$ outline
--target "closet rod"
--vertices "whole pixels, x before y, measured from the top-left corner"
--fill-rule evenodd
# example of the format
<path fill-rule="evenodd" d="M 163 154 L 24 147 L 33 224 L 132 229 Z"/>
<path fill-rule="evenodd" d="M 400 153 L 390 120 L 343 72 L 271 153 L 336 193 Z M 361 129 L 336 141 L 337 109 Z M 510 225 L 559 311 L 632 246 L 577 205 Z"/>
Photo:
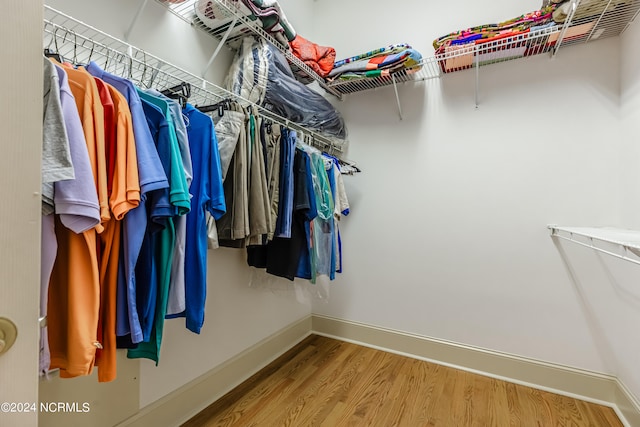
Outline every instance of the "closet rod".
<path fill-rule="evenodd" d="M 45 41 L 45 47 L 56 50 L 63 56 L 79 63 L 86 63 L 94 59 L 94 55 L 101 55 L 105 60 L 105 70 L 120 75 L 147 87 L 153 86 L 161 90 L 166 87 L 174 86 L 183 82 L 191 84 L 192 90 L 191 104 L 204 105 L 213 103 L 217 100 L 232 99 L 246 107 L 250 106 L 258 111 L 260 115 L 267 117 L 276 123 L 302 133 L 308 143 L 337 157 L 343 154 L 345 142 L 329 138 L 286 119 L 242 97 L 167 62 L 65 14 L 45 5 L 44 32 L 50 39 Z"/>

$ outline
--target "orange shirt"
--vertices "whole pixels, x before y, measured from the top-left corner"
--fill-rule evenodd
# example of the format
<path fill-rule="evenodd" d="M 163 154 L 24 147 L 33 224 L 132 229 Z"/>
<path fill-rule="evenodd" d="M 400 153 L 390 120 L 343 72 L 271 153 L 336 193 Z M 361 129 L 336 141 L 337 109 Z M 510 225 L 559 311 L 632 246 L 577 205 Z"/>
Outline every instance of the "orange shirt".
<path fill-rule="evenodd" d="M 100 301 L 100 289 L 96 231 L 101 232 L 104 224 L 111 217 L 108 208 L 106 166 L 104 143 L 104 113 L 95 81 L 84 69 L 75 70 L 69 67 L 64 67 L 69 79 L 69 85 L 74 96 L 83 128 L 99 200 L 102 224 L 81 234 L 76 234 L 63 226 L 57 217 L 55 228 L 58 243 L 58 253 L 50 281 L 48 308 L 48 334 L 51 356 L 51 369 L 59 368 L 61 377 L 72 377 L 90 374 L 94 366 L 96 349 L 102 345 L 97 340 L 97 330 Z"/>
<path fill-rule="evenodd" d="M 140 191 L 136 151 L 131 114 L 126 99 L 113 87 L 105 83 L 114 105 L 114 126 L 111 130 L 115 135 L 111 140 L 115 147 L 106 147 L 107 157 L 107 164 L 113 165 L 108 178 L 109 187 L 111 191 L 109 195 L 109 204 L 112 215 L 111 219 L 105 226 L 105 231 L 100 235 L 102 260 L 100 267 L 101 302 L 100 309 L 99 330 L 98 334 L 101 338 L 102 349 L 98 351 L 96 362 L 98 369 L 98 380 L 102 382 L 113 381 L 116 377 L 116 298 L 119 256 L 121 245 L 121 220 L 128 211 L 138 206 L 140 199 Z"/>

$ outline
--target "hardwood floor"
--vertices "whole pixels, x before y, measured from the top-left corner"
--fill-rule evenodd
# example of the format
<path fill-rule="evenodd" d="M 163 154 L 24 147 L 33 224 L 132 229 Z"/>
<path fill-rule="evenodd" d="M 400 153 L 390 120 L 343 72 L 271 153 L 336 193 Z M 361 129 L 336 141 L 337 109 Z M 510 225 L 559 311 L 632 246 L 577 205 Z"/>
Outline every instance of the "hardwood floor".
<path fill-rule="evenodd" d="M 525 427 L 570 426 L 616 427 L 623 426 L 611 408 L 414 359 L 315 335 L 311 335 L 279 358 L 187 422 L 182 427 L 241 426 L 290 426 L 294 427 L 309 426 L 337 427 L 342 426 L 435 426 L 458 427 L 521 426 Z"/>

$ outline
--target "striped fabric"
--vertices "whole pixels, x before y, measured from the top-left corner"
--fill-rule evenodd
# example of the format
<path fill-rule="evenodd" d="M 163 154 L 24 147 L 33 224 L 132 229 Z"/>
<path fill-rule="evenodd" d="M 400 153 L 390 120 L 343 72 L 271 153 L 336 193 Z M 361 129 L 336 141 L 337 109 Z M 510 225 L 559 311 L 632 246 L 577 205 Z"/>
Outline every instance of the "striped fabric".
<path fill-rule="evenodd" d="M 408 44 L 394 44 L 396 45 L 391 45 L 377 49 L 361 54 L 352 57 L 339 60 L 335 61 L 334 68 L 337 68 L 348 63 L 364 59 L 372 58 L 372 57 L 384 54 L 392 54 L 401 52 L 407 49 L 411 49 L 411 46 Z"/>

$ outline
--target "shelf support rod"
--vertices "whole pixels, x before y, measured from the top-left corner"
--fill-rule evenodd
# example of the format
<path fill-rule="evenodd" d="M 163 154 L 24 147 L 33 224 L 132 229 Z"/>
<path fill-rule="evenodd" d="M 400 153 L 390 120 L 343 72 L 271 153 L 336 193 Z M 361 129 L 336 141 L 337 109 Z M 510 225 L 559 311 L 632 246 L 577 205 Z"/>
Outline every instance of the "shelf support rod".
<path fill-rule="evenodd" d="M 566 19 L 555 46 L 552 52 L 552 58 L 554 58 L 561 46 L 565 36 L 566 32 L 572 21 L 576 11 L 580 4 L 580 0 L 571 0 L 571 8 L 569 13 Z"/>
<path fill-rule="evenodd" d="M 625 32 L 629 27 L 635 20 L 640 14 L 640 9 L 638 9 L 635 13 L 633 17 L 628 21 L 623 29 L 620 33 L 620 35 L 624 34 Z"/>
<path fill-rule="evenodd" d="M 143 0 L 143 1 L 137 11 L 128 29 L 125 33 L 124 35 L 124 39 L 125 41 L 129 41 L 130 36 L 142 13 L 148 1 L 149 0 Z"/>
<path fill-rule="evenodd" d="M 479 67 L 480 69 L 479 62 L 479 56 L 480 56 L 476 48 L 475 56 L 474 54 L 475 60 L 475 108 L 478 109 L 479 103 Z"/>
<path fill-rule="evenodd" d="M 403 115 L 400 101 L 398 92 L 396 79 L 394 74 L 391 74 L 394 89 L 399 113 L 400 120 L 403 120 Z"/>
<path fill-rule="evenodd" d="M 230 34 L 235 27 L 238 20 L 238 16 L 234 14 L 233 20 L 220 41 L 213 53 L 207 64 L 201 73 L 202 77 L 205 77 L 206 73 L 213 63 L 219 52 L 226 42 Z"/>

